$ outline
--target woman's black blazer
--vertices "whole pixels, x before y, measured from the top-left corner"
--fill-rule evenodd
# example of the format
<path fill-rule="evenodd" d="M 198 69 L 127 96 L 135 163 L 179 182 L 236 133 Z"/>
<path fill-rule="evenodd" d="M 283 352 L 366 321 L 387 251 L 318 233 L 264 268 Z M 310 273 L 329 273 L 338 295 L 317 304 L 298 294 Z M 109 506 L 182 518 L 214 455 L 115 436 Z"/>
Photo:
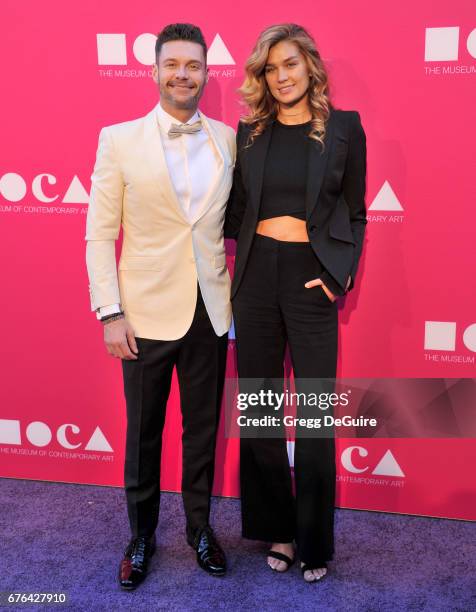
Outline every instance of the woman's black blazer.
<path fill-rule="evenodd" d="M 306 224 L 308 236 L 314 252 L 324 269 L 320 277 L 325 285 L 336 295 L 344 295 L 349 275 L 351 279 L 348 291 L 353 287 L 363 244 L 366 222 L 365 192 L 366 188 L 366 139 L 358 111 L 331 110 L 326 129 L 324 149 L 318 141 L 310 140 L 306 196 Z M 237 153 L 232 186 L 225 216 L 225 237 L 237 240 L 235 267 L 231 293 L 232 299 L 240 286 L 258 221 L 265 161 L 271 134 L 271 124 L 256 138 L 251 146 L 245 148 L 253 126 L 239 122 L 237 136 Z"/>

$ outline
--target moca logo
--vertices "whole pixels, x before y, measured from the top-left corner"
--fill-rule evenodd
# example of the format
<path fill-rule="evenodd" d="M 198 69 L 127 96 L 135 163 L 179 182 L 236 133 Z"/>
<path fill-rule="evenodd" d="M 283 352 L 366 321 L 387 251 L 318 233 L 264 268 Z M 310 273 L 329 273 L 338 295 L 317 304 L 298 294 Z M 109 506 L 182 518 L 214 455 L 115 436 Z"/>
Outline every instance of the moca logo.
<path fill-rule="evenodd" d="M 0 177 L 0 195 L 6 200 L 10 202 L 19 202 L 26 196 L 28 188 L 28 184 L 22 176 L 16 173 L 7 173 Z M 61 196 L 49 187 L 56 185 L 58 179 L 50 173 L 42 173 L 35 176 L 31 183 L 31 190 L 34 196 L 39 202 L 46 203 L 51 203 L 57 200 Z M 75 175 L 69 184 L 61 200 L 62 203 L 77 204 L 88 204 L 89 198 L 88 193 L 77 176 Z M 44 190 L 48 186 L 47 192 Z"/>
<path fill-rule="evenodd" d="M 434 28 L 425 28 L 425 61 L 433 62 L 440 61 L 456 61 L 459 59 L 460 39 L 460 27 L 438 27 Z M 476 58 L 476 28 L 469 33 L 466 39 L 466 49 L 472 58 Z"/>
<path fill-rule="evenodd" d="M 97 33 L 97 45 L 98 65 L 103 66 L 124 66 L 128 64 L 127 41 L 125 33 Z M 149 66 L 155 62 L 155 51 L 156 35 L 149 33 L 143 33 L 136 37 L 132 46 L 132 54 L 139 63 L 144 65 Z M 235 62 L 218 32 L 208 50 L 207 61 L 208 65 L 235 65 Z"/>
<path fill-rule="evenodd" d="M 40 421 L 30 422 L 26 429 L 25 434 L 27 439 L 33 446 L 42 447 L 49 445 L 53 437 L 53 433 L 50 427 L 45 423 Z M 22 445 L 21 428 L 20 420 L 14 420 L 0 419 L 0 444 Z M 83 442 L 75 440 L 71 440 L 71 435 L 76 436 L 82 432 L 77 425 L 71 423 L 67 423 L 59 426 L 56 430 L 55 435 L 56 439 L 61 446 L 66 449 L 76 449 L 81 447 Z M 113 449 L 99 427 L 97 426 L 84 447 L 84 450 L 91 451 L 99 451 L 112 453 Z"/>
<path fill-rule="evenodd" d="M 390 450 L 387 450 L 380 460 L 374 468 L 371 473 L 375 475 L 398 477 L 405 477 L 404 473 Z M 362 473 L 369 470 L 369 466 L 359 468 L 354 465 L 353 460 L 353 454 L 355 450 L 361 458 L 368 456 L 368 451 L 364 447 L 358 446 L 349 446 L 342 452 L 341 459 L 342 466 L 348 471 L 352 473 Z"/>
<path fill-rule="evenodd" d="M 456 338 L 457 322 L 435 321 L 425 321 L 424 348 L 426 350 L 456 351 Z M 467 349 L 476 353 L 476 322 L 468 326 L 463 332 L 462 337 L 463 342 Z"/>
<path fill-rule="evenodd" d="M 371 473 L 375 475 L 398 477 L 405 477 L 404 473 L 390 450 L 387 450 L 380 460 L 374 468 Z M 362 473 L 367 471 L 369 467 L 358 468 L 353 464 L 352 455 L 356 450 L 360 457 L 368 457 L 368 452 L 364 447 L 358 446 L 351 446 L 344 449 L 341 455 L 341 463 L 346 470 L 353 473 Z M 288 440 L 287 445 L 288 458 L 290 466 L 294 467 L 294 452 L 295 442 Z"/>

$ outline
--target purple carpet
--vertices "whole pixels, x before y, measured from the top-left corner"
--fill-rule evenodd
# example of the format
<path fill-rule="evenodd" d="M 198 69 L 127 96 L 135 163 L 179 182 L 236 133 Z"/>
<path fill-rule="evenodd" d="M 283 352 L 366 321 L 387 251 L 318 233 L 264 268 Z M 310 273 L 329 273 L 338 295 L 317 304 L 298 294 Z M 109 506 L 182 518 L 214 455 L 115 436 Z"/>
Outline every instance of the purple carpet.
<path fill-rule="evenodd" d="M 349 510 L 336 510 L 336 554 L 329 566 L 329 574 L 322 583 L 305 584 L 296 564 L 285 574 L 274 573 L 265 564 L 266 545 L 240 539 L 239 501 L 232 499 L 214 498 L 212 509 L 212 524 L 227 555 L 230 570 L 225 578 L 212 578 L 196 566 L 193 550 L 185 543 L 183 511 L 180 494 L 163 493 L 158 537 L 158 551 L 152 560 L 149 578 L 134 592 L 121 592 L 116 581 L 117 567 L 129 537 L 124 495 L 121 489 L 5 479 L 0 482 L 0 522 L 1 530 L 0 591 L 66 592 L 69 602 L 55 608 L 73 610 L 164 610 L 171 611 L 217 610 L 313 610 L 394 612 L 398 610 L 468 612 L 476 610 L 476 528 L 475 523 Z M 44 610 L 46 606 L 30 605 L 26 609 Z"/>

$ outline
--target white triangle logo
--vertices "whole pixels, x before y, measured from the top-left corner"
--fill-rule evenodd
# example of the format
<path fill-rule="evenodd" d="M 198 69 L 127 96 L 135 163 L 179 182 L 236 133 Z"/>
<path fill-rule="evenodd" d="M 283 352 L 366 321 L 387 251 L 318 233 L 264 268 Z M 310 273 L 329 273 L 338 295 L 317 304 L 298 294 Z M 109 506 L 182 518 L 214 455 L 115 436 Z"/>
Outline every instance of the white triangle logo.
<path fill-rule="evenodd" d="M 403 211 L 403 208 L 388 181 L 385 181 L 378 193 L 374 199 L 368 210 L 395 211 Z"/>
<path fill-rule="evenodd" d="M 78 177 L 75 175 L 62 201 L 63 203 L 67 203 L 88 204 L 89 200 L 89 196 L 87 192 L 80 181 Z"/>
<path fill-rule="evenodd" d="M 207 63 L 210 65 L 235 65 L 235 62 L 233 58 L 224 43 L 220 35 L 217 33 L 208 51 L 207 58 Z"/>
<path fill-rule="evenodd" d="M 114 452 L 98 425 L 95 430 L 88 443 L 84 450 L 109 452 Z"/>
<path fill-rule="evenodd" d="M 405 475 L 400 467 L 391 451 L 387 449 L 387 451 L 382 458 L 371 474 L 392 476 L 405 477 Z"/>

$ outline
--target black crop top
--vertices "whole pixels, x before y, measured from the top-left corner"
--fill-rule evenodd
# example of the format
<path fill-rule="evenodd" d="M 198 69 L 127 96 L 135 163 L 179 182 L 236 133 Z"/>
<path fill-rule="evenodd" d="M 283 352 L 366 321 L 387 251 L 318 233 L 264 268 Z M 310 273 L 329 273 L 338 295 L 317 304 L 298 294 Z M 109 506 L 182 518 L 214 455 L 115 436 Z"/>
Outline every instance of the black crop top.
<path fill-rule="evenodd" d="M 272 127 L 272 133 L 264 169 L 262 194 L 258 221 L 285 215 L 306 220 L 305 200 L 307 179 L 309 134 L 310 122 L 294 125 L 285 125 L 276 120 Z"/>

